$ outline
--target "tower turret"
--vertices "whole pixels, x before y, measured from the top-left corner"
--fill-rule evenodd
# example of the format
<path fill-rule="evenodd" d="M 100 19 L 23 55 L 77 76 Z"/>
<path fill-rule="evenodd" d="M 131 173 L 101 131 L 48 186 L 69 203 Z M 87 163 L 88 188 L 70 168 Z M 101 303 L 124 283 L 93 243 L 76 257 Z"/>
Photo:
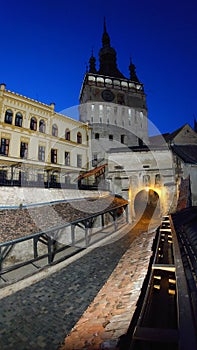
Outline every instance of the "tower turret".
<path fill-rule="evenodd" d="M 93 49 L 92 52 L 91 56 L 89 60 L 89 73 L 97 74 L 95 73 L 97 73 L 96 66 L 96 59 L 93 54 Z"/>
<path fill-rule="evenodd" d="M 136 68 L 134 64 L 133 65 L 132 61 L 130 57 L 129 73 L 130 71 L 130 80 L 133 82 L 139 83 L 139 80 L 136 74 Z"/>

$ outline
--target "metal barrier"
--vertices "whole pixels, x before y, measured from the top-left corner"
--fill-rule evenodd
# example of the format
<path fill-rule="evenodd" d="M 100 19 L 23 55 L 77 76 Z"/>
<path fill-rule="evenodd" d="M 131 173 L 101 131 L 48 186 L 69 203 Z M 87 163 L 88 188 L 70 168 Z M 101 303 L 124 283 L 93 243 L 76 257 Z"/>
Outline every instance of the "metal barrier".
<path fill-rule="evenodd" d="M 91 245 L 91 239 L 93 235 L 97 234 L 109 226 L 105 225 L 105 215 L 108 214 L 112 217 L 112 221 L 110 225 L 113 226 L 113 231 L 109 233 L 111 233 L 117 230 L 119 225 L 118 220 L 122 213 L 125 212 L 124 220 L 124 224 L 129 223 L 128 212 L 128 204 L 122 204 L 107 210 L 102 211 L 90 216 L 82 218 L 48 230 L 29 235 L 12 240 L 6 242 L 0 243 L 0 276 L 2 279 L 4 274 L 31 263 L 34 263 L 40 259 L 47 258 L 48 263 L 46 265 L 50 265 L 54 263 L 54 258 L 56 254 L 65 250 L 71 247 L 75 247 L 74 251 L 55 261 L 56 263 L 65 259 L 70 256 L 75 254 Z M 29 240 L 33 240 L 33 258 L 28 260 L 5 267 L 3 266 L 5 261 L 15 246 L 18 244 Z M 71 239 L 71 243 L 63 245 L 62 243 L 59 248 L 57 239 L 59 235 L 64 229 L 70 227 Z M 101 221 L 101 225 L 100 230 L 91 234 L 95 221 L 100 215 Z M 38 243 L 41 243 L 47 247 L 47 253 L 43 254 L 39 254 Z M 76 227 L 80 227 L 84 233 L 83 237 L 77 238 L 78 234 L 76 231 Z M 96 240 L 100 241 L 101 239 Z"/>

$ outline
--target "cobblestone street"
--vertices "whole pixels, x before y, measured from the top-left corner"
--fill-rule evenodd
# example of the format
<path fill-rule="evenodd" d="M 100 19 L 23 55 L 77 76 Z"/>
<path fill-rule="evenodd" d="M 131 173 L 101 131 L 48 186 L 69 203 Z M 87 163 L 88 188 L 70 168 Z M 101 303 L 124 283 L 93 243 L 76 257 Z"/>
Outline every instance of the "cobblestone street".
<path fill-rule="evenodd" d="M 131 230 L 127 227 L 128 233 L 124 232 L 119 239 L 96 248 L 64 268 L 46 278 L 0 300 L 0 349 L 5 350 L 24 350 L 33 349 L 38 350 L 43 349 L 56 350 L 67 338 L 63 349 L 98 349 L 101 342 L 105 347 L 105 341 L 112 341 L 125 332 L 129 324 L 146 270 L 149 259 L 154 233 L 144 233 L 148 227 L 147 222 L 142 222 L 140 226 L 137 226 Z M 81 342 L 77 345 L 76 340 L 80 336 Z M 95 343 L 91 339 L 96 339 Z"/>

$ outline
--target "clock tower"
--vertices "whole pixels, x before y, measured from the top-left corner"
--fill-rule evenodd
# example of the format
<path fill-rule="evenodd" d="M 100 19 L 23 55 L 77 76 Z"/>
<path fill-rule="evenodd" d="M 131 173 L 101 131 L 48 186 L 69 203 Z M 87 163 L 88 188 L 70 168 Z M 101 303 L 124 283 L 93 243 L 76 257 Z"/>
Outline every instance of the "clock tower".
<path fill-rule="evenodd" d="M 85 75 L 80 94 L 80 121 L 87 123 L 92 127 L 92 144 L 93 158 L 98 161 L 100 159 L 105 158 L 105 154 L 109 149 L 114 148 L 137 146 L 148 143 L 148 134 L 146 96 L 144 92 L 143 84 L 139 80 L 136 74 L 135 66 L 130 59 L 129 71 L 130 75 L 128 78 L 123 75 L 118 68 L 117 63 L 116 53 L 115 49 L 111 47 L 110 40 L 106 27 L 105 19 L 104 21 L 104 28 L 102 38 L 102 47 L 99 52 L 99 69 L 96 68 L 96 59 L 92 53 L 89 62 L 89 68 Z"/>

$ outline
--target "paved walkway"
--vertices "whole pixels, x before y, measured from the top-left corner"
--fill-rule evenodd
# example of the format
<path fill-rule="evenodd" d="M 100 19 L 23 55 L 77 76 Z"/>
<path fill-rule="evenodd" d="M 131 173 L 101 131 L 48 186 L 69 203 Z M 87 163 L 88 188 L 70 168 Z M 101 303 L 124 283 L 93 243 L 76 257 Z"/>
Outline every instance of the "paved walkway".
<path fill-rule="evenodd" d="M 126 233 L 125 228 L 120 238 L 89 251 L 84 255 L 59 271 L 39 281 L 5 297 L 0 300 L 0 350 L 11 350 L 38 350 L 42 349 L 55 350 L 61 346 L 67 336 L 63 349 L 98 349 L 101 343 L 104 349 L 108 347 L 107 341 L 116 341 L 119 335 L 125 332 L 132 316 L 131 305 L 135 306 L 144 275 L 149 259 L 150 251 L 154 234 L 141 233 L 147 230 L 147 223 Z M 117 326 L 125 317 L 125 321 L 121 327 Z M 77 337 L 81 339 L 81 343 L 77 345 L 76 341 Z M 105 309 L 106 313 L 100 313 L 101 308 Z M 85 324 L 81 327 L 80 323 L 86 319 Z"/>

